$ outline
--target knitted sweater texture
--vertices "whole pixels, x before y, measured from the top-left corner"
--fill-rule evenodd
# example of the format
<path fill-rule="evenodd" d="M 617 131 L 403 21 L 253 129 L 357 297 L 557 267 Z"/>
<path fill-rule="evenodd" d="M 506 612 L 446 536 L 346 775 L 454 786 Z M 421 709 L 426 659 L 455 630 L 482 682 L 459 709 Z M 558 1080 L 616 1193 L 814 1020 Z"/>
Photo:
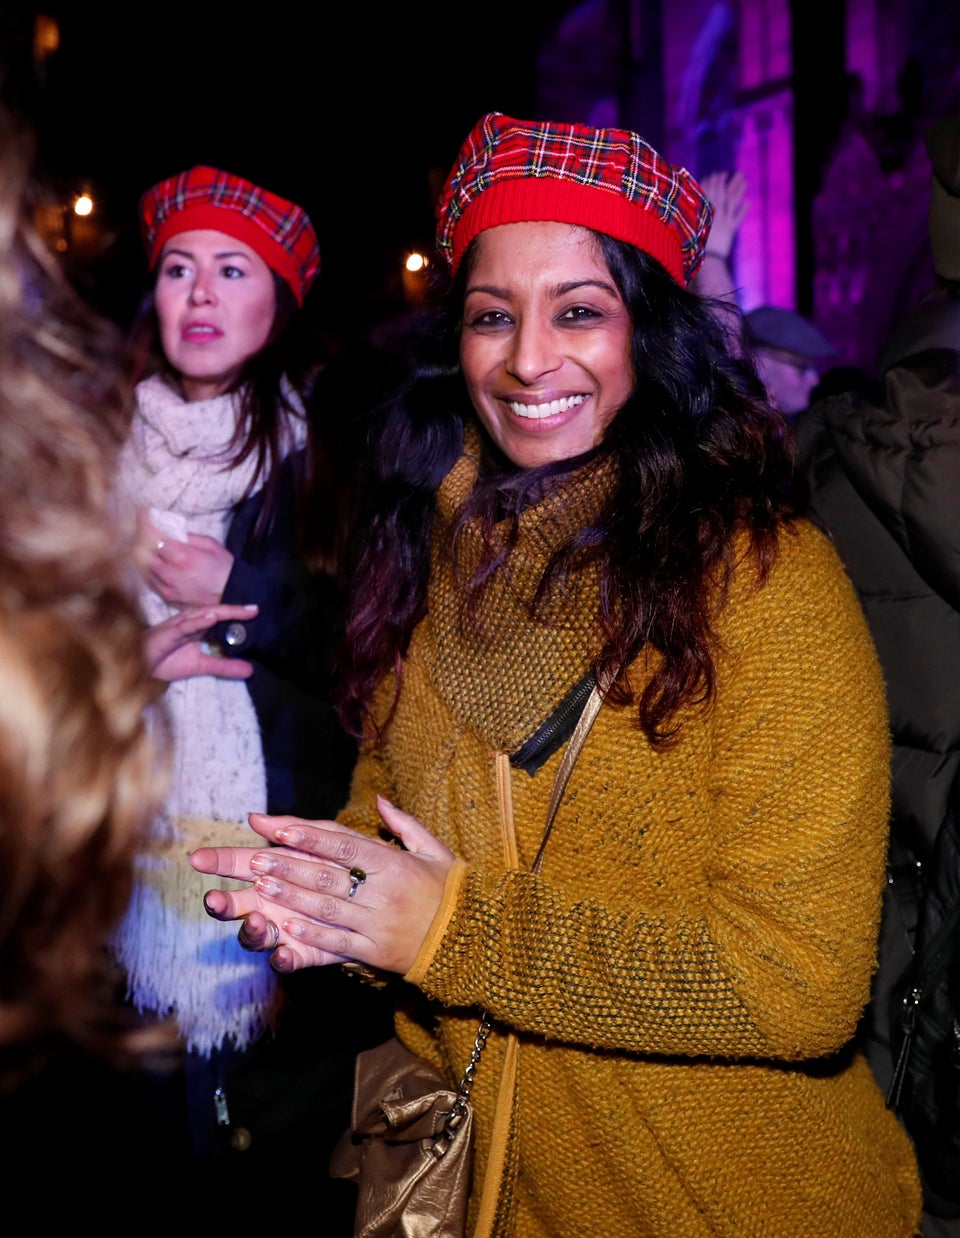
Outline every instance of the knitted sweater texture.
<path fill-rule="evenodd" d="M 439 911 L 407 981 L 396 1024 L 401 1039 L 458 1079 L 468 1061 L 481 1005 L 496 1019 L 471 1095 L 478 1115 L 473 1223 L 491 1152 L 504 1156 L 494 1233 L 525 1238 L 700 1238 L 913 1238 L 921 1199 L 912 1151 L 851 1039 L 869 992 L 879 915 L 886 840 L 889 744 L 882 683 L 860 608 L 829 541 L 805 522 L 783 531 L 776 566 L 762 588 L 746 559 L 737 570 L 718 622 L 717 692 L 711 707 L 687 710 L 678 742 L 656 751 L 637 728 L 635 710 L 603 706 L 572 773 L 538 877 L 528 872 L 542 834 L 558 752 L 533 776 L 512 768 L 503 787 L 495 758 L 530 737 L 588 666 L 597 646 L 596 583 L 584 578 L 535 623 L 524 605 L 557 541 L 589 518 L 607 482 L 595 469 L 525 514 L 511 566 L 494 580 L 483 604 L 479 637 L 459 625 L 445 531 L 477 474 L 469 446 L 438 494 L 429 613 L 413 635 L 397 712 L 382 746 L 362 752 L 343 822 L 374 832 L 378 791 L 423 821 L 462 858 L 451 871 Z M 506 1030 L 519 1034 L 518 1080 L 508 1127 L 490 1146 Z M 505 863 L 500 814 L 505 795 L 512 801 L 519 864 Z M 657 654 L 644 652 L 630 674 L 639 691 Z M 475 553 L 469 529 L 458 553 Z"/>

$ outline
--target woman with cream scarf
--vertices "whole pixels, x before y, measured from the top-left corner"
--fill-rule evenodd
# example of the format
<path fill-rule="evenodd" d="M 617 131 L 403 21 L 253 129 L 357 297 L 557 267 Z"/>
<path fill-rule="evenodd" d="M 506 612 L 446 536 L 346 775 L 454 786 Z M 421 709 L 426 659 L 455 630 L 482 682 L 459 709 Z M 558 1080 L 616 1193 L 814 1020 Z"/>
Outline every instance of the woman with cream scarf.
<path fill-rule="evenodd" d="M 141 199 L 141 223 L 150 266 L 156 277 L 152 300 L 163 360 L 157 371 L 137 384 L 134 420 L 120 460 L 120 495 L 137 527 L 142 554 L 141 605 L 150 626 L 170 621 L 172 615 L 222 603 L 249 604 L 249 618 L 213 624 L 206 635 L 204 672 L 170 681 L 163 700 L 173 737 L 173 777 L 164 811 L 158 818 L 116 949 L 138 1010 L 175 1017 L 185 1050 L 191 1156 L 203 1159 L 257 1147 L 257 1135 L 235 1103 L 250 1082 L 229 1086 L 237 1063 L 271 1049 L 281 1003 L 280 982 L 261 956 L 242 951 L 234 938 L 197 909 L 198 884 L 185 856 L 200 843 L 250 841 L 249 810 L 337 809 L 344 798 L 354 753 L 327 700 L 327 668 L 335 634 L 336 592 L 329 574 L 313 566 L 301 531 L 319 456 L 304 400 L 308 389 L 291 381 L 291 333 L 320 264 L 314 228 L 302 208 L 235 175 L 208 167 L 195 167 L 154 185 Z M 348 1095 L 350 1061 L 344 1058 L 343 1092 Z"/>

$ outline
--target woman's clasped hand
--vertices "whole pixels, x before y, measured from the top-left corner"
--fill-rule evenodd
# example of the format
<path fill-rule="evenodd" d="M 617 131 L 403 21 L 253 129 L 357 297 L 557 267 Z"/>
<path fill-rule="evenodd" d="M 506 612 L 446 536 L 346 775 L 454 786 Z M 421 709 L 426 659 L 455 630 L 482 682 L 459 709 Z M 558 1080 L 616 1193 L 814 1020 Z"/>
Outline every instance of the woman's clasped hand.
<path fill-rule="evenodd" d="M 377 805 L 384 824 L 404 846 L 359 834 L 335 821 L 311 822 L 295 818 L 250 814 L 250 826 L 276 847 L 260 850 L 203 847 L 190 855 L 190 864 L 199 872 L 252 882 L 240 891 L 209 890 L 203 899 L 208 913 L 218 920 L 243 919 L 239 940 L 249 950 L 272 950 L 271 965 L 279 972 L 349 960 L 401 974 L 409 970 L 439 907 L 455 855 L 416 819 L 379 796 Z"/>
<path fill-rule="evenodd" d="M 157 680 L 171 681 L 205 675 L 215 675 L 222 678 L 245 679 L 253 673 L 253 665 L 248 660 L 233 658 L 227 659 L 210 649 L 203 637 L 215 623 L 248 620 L 257 614 L 257 604 L 232 605 L 218 604 L 214 606 L 198 606 L 175 612 L 149 628 L 145 638 L 146 660 L 152 674 Z"/>
<path fill-rule="evenodd" d="M 166 536 L 151 523 L 148 509 L 140 509 L 137 514 L 137 538 L 144 564 L 143 573 L 147 585 L 171 607 L 179 608 L 209 606 L 219 602 L 223 595 L 235 561 L 234 555 L 212 536 L 190 533 L 183 539 Z"/>

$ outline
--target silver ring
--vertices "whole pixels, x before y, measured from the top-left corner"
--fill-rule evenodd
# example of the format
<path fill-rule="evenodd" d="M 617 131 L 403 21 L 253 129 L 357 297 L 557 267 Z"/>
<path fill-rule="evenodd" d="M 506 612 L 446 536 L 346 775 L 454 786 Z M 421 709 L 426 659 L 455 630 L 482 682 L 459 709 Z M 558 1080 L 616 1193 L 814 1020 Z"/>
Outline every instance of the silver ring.
<path fill-rule="evenodd" d="M 272 932 L 273 939 L 271 945 L 262 948 L 265 952 L 271 953 L 276 949 L 280 942 L 280 930 L 276 922 L 267 920 L 267 923 Z"/>
<path fill-rule="evenodd" d="M 367 875 L 364 870 L 358 867 L 354 867 L 350 871 L 349 875 L 351 884 L 347 897 L 352 900 L 359 886 L 367 880 Z"/>

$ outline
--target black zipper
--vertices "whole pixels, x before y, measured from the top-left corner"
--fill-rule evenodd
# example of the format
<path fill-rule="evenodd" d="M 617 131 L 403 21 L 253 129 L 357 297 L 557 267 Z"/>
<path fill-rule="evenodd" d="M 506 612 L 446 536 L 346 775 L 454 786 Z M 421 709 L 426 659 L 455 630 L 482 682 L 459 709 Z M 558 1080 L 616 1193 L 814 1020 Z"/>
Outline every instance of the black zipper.
<path fill-rule="evenodd" d="M 886 1097 L 887 1106 L 895 1110 L 899 1107 L 908 1064 L 914 1041 L 919 1007 L 931 979 L 936 979 L 943 970 L 956 946 L 954 939 L 960 920 L 960 899 L 954 904 L 932 939 L 925 948 L 914 981 L 903 999 L 903 1012 L 901 1020 L 902 1039 L 893 1076 Z"/>
<path fill-rule="evenodd" d="M 568 693 L 543 724 L 521 746 L 509 759 L 512 766 L 523 770 L 532 776 L 538 771 L 550 756 L 559 749 L 572 733 L 596 682 L 591 670 Z"/>

